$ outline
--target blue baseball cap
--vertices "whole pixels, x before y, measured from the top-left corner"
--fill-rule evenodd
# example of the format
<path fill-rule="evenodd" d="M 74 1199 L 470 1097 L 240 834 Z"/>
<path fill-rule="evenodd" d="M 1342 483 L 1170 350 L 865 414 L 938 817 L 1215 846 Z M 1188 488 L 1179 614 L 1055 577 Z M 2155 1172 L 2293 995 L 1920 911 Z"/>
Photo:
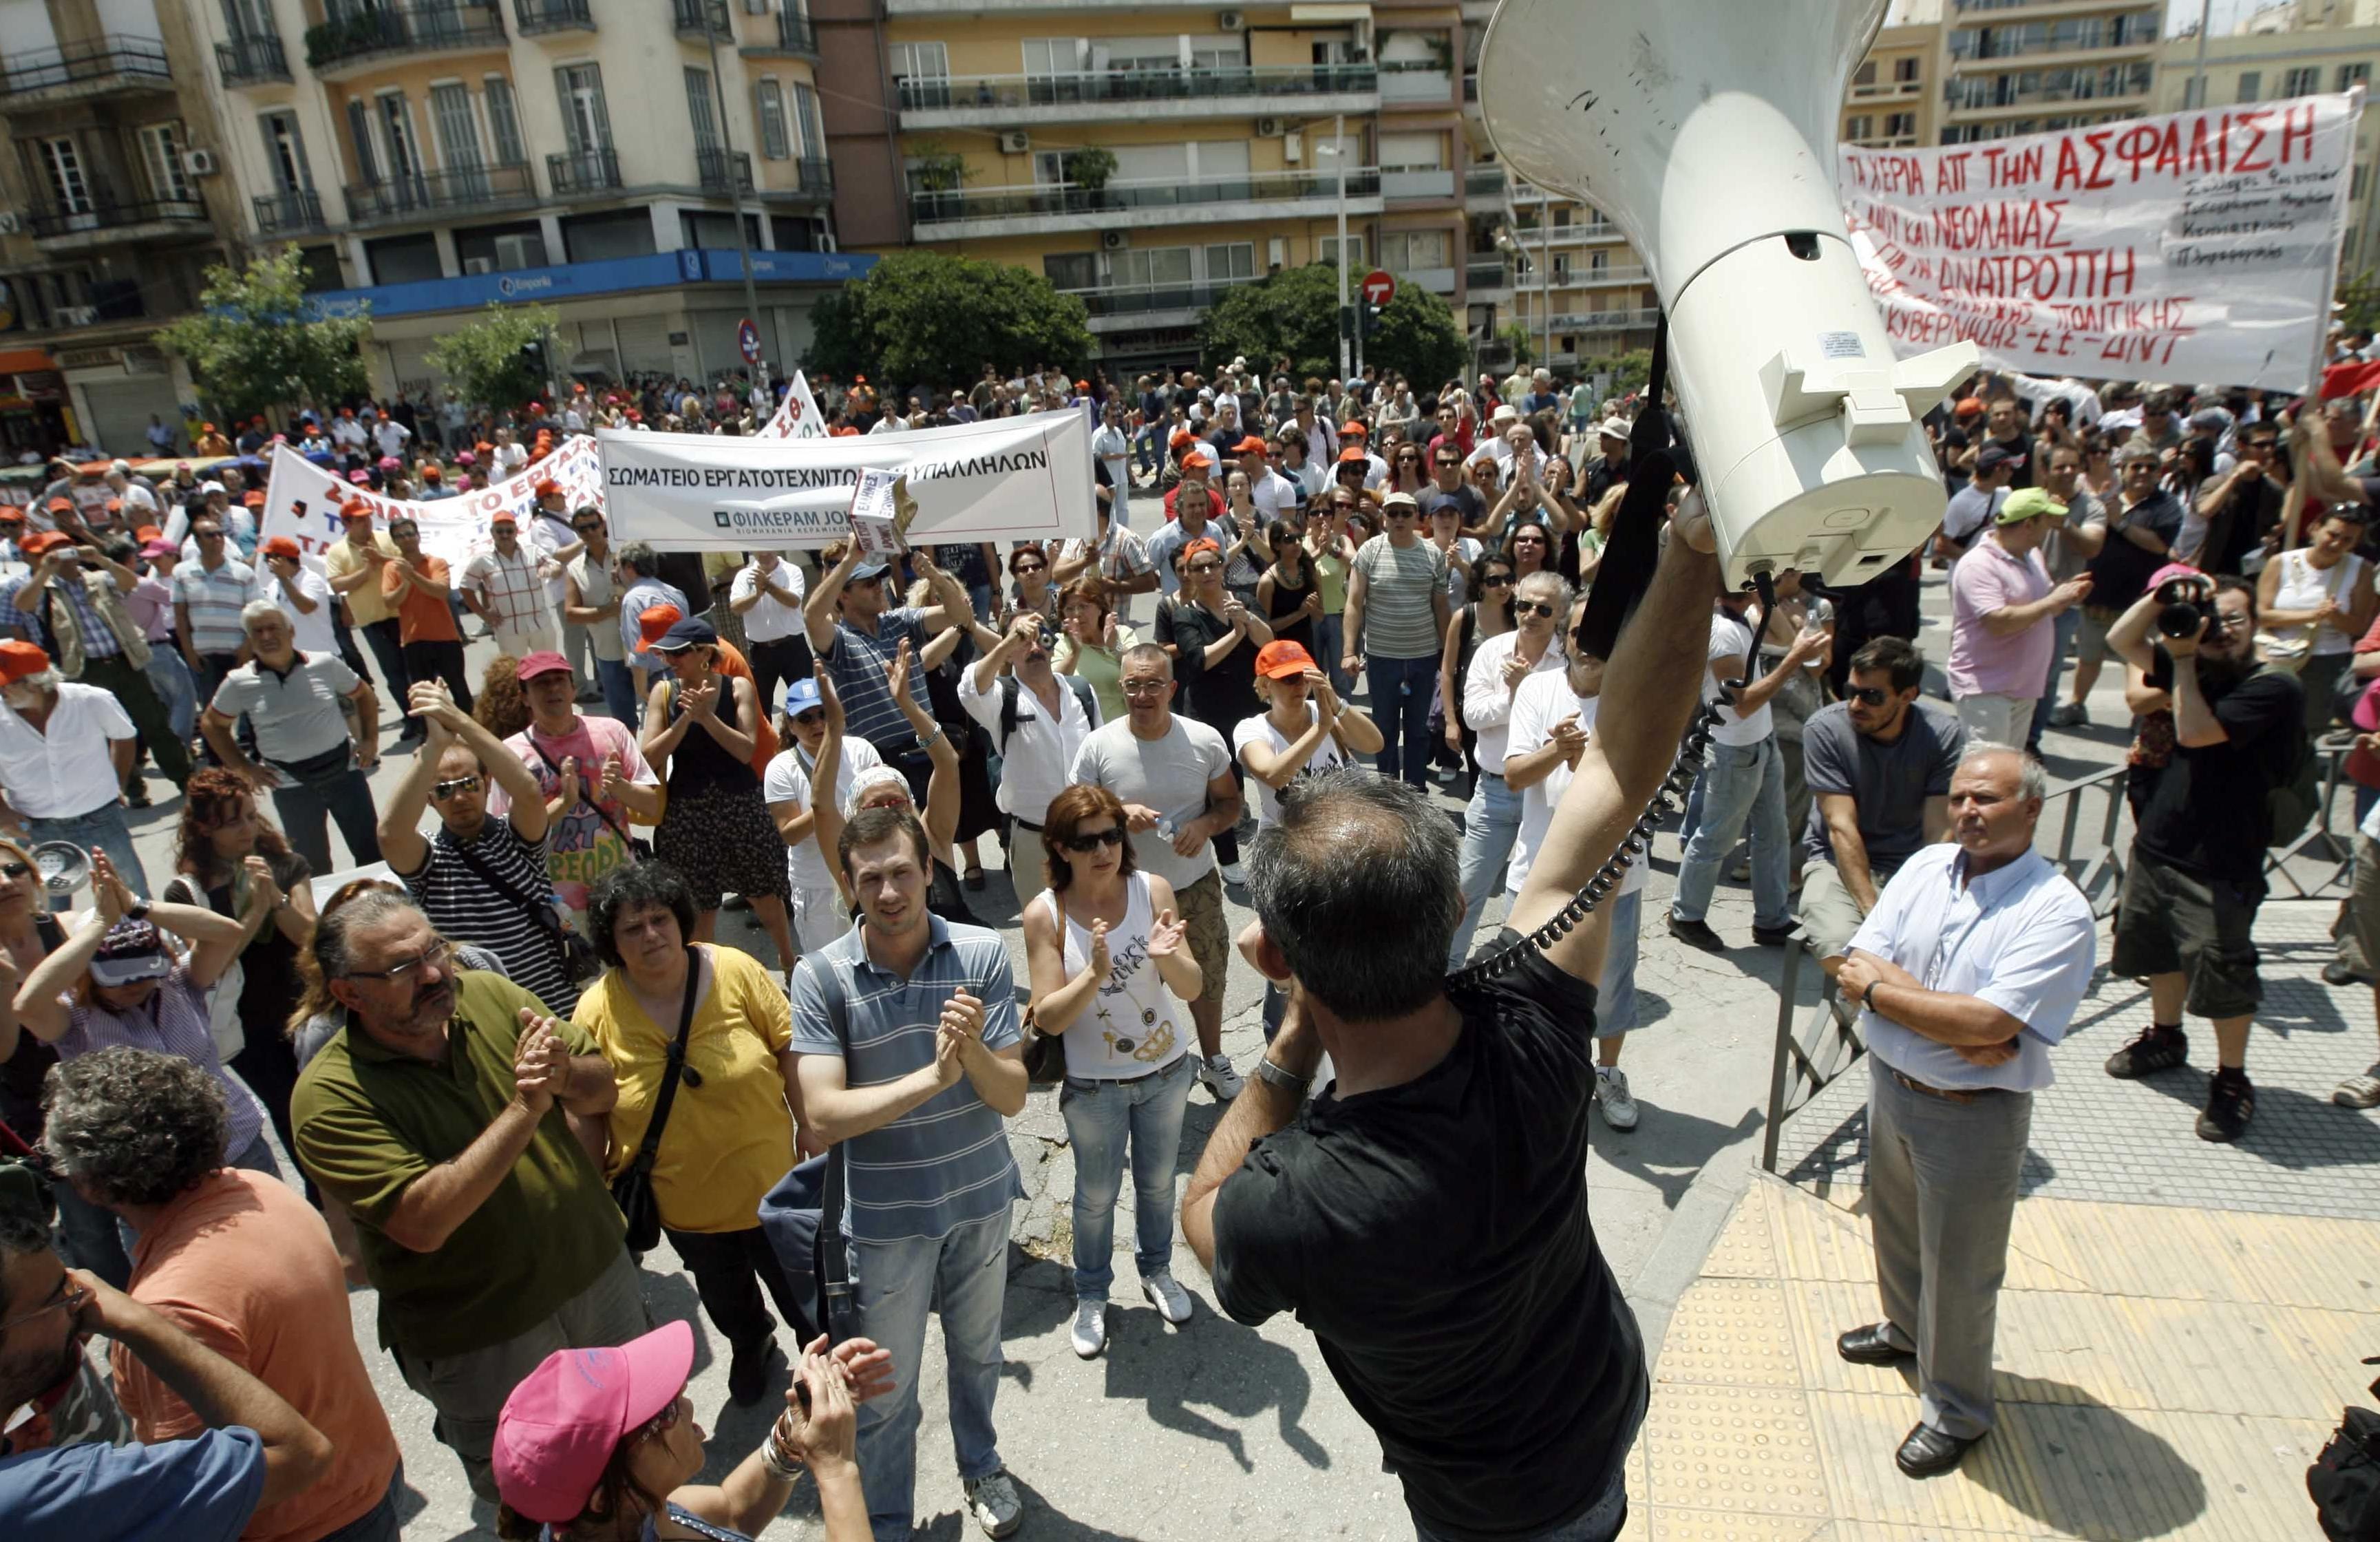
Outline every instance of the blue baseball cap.
<path fill-rule="evenodd" d="M 716 645 L 719 639 L 715 628 L 709 623 L 698 617 L 688 617 L 680 620 L 672 625 L 660 640 L 649 645 L 649 651 L 664 654 L 686 650 L 698 646 Z"/>
<path fill-rule="evenodd" d="M 821 692 L 815 678 L 806 676 L 791 680 L 786 686 L 784 698 L 784 711 L 788 717 L 797 716 L 803 712 L 822 707 Z"/>

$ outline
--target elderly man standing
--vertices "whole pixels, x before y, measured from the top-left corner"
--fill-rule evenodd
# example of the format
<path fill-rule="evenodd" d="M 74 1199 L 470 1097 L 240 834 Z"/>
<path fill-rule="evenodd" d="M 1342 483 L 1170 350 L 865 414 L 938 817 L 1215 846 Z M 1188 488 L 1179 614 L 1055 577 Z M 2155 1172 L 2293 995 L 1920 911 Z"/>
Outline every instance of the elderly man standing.
<path fill-rule="evenodd" d="M 345 1023 L 300 1075 L 293 1102 L 297 1158 L 309 1174 L 352 1212 L 365 1269 L 381 1299 L 380 1336 L 409 1385 L 437 1410 L 436 1435 L 460 1457 L 475 1494 L 497 1500 L 490 1462 L 498 1415 L 511 1390 L 553 1350 L 619 1345 L 650 1328 L 601 1160 L 617 1087 L 593 1041 L 507 977 L 455 967 L 452 948 L 418 907 L 391 892 L 371 892 L 324 916 L 310 946 L 331 1007 L 345 1010 Z"/>
<path fill-rule="evenodd" d="M 206 1072 L 180 1056 L 118 1046 L 60 1065 L 48 1087 L 44 1147 L 77 1194 L 119 1216 L 139 1236 L 128 1295 L 232 1360 L 278 1394 L 331 1442 L 331 1470 L 303 1493 L 260 1511 L 241 1535 L 257 1542 L 395 1542 L 400 1451 L 357 1345 L 340 1258 L 322 1219 L 296 1190 L 266 1174 L 220 1165 L 227 1123 L 222 1090 Z M 188 1439 L 206 1427 L 198 1412 L 120 1342 L 112 1352 L 115 1386 L 140 1441 L 150 1444 Z"/>
<path fill-rule="evenodd" d="M 251 657 L 227 674 L 201 717 L 201 732 L 219 760 L 260 792 L 269 792 L 291 844 L 318 874 L 339 870 L 329 854 L 328 821 L 336 820 L 356 867 L 382 859 L 368 775 L 379 763 L 377 695 L 334 651 L 299 651 L 289 617 L 270 600 L 251 601 L 243 615 Z M 242 714 L 250 719 L 261 764 L 249 760 L 235 740 L 234 729 Z M 343 702 L 353 706 L 352 730 Z"/>
<path fill-rule="evenodd" d="M 150 892 L 123 810 L 122 783 L 134 759 L 136 729 L 116 697 L 95 686 L 63 681 L 42 649 L 27 641 L 0 640 L 0 828 L 31 842 L 58 840 L 107 853 L 121 876 L 145 899 Z"/>
<path fill-rule="evenodd" d="M 2067 510 L 2041 488 L 2025 488 L 2009 495 L 1994 516 L 1992 526 L 1951 572 L 1952 639 L 1947 674 L 1961 723 L 1973 737 L 2022 747 L 2027 743 L 2034 707 L 2051 669 L 2058 618 L 2088 597 L 2093 582 L 2087 574 L 2053 585 L 2039 552 L 2054 519 L 2062 519 Z"/>
<path fill-rule="evenodd" d="M 173 729 L 170 711 L 147 674 L 152 647 L 125 601 L 140 580 L 131 568 L 108 557 L 88 537 L 80 543 L 58 531 L 26 537 L 18 550 L 31 566 L 24 576 L 0 585 L 6 602 L 0 619 L 47 648 L 66 678 L 115 695 L 155 754 L 158 766 L 177 787 L 186 783 L 192 765 L 186 746 Z M 128 771 L 126 790 L 131 804 L 147 807 L 147 795 L 137 776 Z"/>
<path fill-rule="evenodd" d="M 1853 1364 L 1883 1366 L 1915 1360 L 1921 1416 L 1896 1451 L 1896 1464 L 1912 1478 L 1948 1474 L 1992 1427 L 1995 1316 L 2034 1094 L 2052 1081 L 2047 1050 L 2060 1040 L 2092 978 L 2096 929 L 2087 899 L 2033 844 L 2046 793 L 2045 771 L 2012 745 L 1971 742 L 1951 782 L 1952 842 L 1922 849 L 1897 871 L 1852 941 L 1836 980 L 1858 1008 L 1871 1062 L 1868 1194 L 1883 1319 L 1841 1334 L 1838 1352 Z"/>
<path fill-rule="evenodd" d="M 470 558 L 462 574 L 461 594 L 467 606 L 488 626 L 500 652 L 515 657 L 558 649 L 554 613 L 547 593 L 543 556 L 520 540 L 516 516 L 508 509 L 498 509 L 491 517 L 492 548 Z"/>

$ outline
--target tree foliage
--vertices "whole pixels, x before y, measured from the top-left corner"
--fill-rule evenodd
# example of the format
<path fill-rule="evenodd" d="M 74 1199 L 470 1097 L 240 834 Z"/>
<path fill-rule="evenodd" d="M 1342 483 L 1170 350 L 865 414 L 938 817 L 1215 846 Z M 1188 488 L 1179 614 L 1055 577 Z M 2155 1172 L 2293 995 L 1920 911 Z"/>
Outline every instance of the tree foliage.
<path fill-rule="evenodd" d="M 1202 357 L 1211 370 L 1243 355 L 1257 368 L 1270 370 L 1274 360 L 1287 356 L 1297 377 L 1338 375 L 1338 275 L 1335 264 L 1315 263 L 1229 289 L 1201 322 Z M 1363 348 L 1364 362 L 1403 374 L 1418 392 L 1427 393 L 1463 372 L 1469 348 L 1446 300 L 1410 282 L 1401 282 Z"/>
<path fill-rule="evenodd" d="M 536 398 L 549 387 L 547 376 L 521 352 L 526 345 L 543 342 L 552 335 L 559 317 L 551 306 L 512 305 L 491 301 L 483 318 L 443 336 L 425 354 L 426 360 L 449 381 L 449 394 L 461 401 L 501 408 L 515 407 Z"/>
<path fill-rule="evenodd" d="M 209 267 L 199 310 L 154 334 L 155 343 L 184 359 L 202 397 L 219 420 L 240 420 L 275 407 L 323 405 L 368 394 L 370 381 L 360 349 L 372 334 L 369 313 L 347 317 L 313 316 L 305 291 L 306 268 L 295 246 L 254 257 L 242 271 L 221 265 Z"/>
<path fill-rule="evenodd" d="M 1607 392 L 1608 396 L 1615 398 L 1641 390 L 1649 382 L 1652 355 L 1650 350 L 1640 348 L 1618 355 L 1596 358 L 1585 362 L 1577 372 L 1580 377 L 1590 380 L 1597 374 L 1609 372 L 1611 378 Z"/>
<path fill-rule="evenodd" d="M 2380 274 L 2366 267 L 2350 279 L 2340 282 L 2337 286 L 2335 297 L 2342 308 L 2336 319 L 2350 332 L 2380 331 Z"/>
<path fill-rule="evenodd" d="M 978 379 L 987 361 L 1004 370 L 1047 364 L 1078 374 L 1091 357 L 1093 342 L 1081 299 L 1057 292 L 1044 275 L 1023 268 L 923 250 L 905 250 L 884 257 L 868 274 L 821 300 L 813 311 L 814 337 L 805 359 L 808 370 L 841 380 L 865 374 L 880 382 L 942 388 L 962 387 Z"/>

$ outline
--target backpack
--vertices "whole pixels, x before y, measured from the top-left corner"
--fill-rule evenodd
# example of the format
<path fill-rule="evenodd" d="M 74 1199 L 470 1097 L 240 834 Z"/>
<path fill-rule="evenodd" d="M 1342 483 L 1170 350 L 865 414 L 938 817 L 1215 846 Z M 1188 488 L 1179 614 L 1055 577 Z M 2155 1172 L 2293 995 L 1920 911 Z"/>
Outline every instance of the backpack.
<path fill-rule="evenodd" d="M 1004 757 L 1009 739 L 1019 721 L 1020 683 L 1014 674 L 1003 674 L 998 682 L 1001 698 L 998 721 L 998 751 Z M 1087 720 L 1096 728 L 1100 720 L 1095 693 L 1089 682 L 1076 674 L 1058 676 L 1068 684 L 1082 707 Z"/>
<path fill-rule="evenodd" d="M 2344 1410 L 2342 1421 L 2306 1474 L 2306 1484 L 2323 1535 L 2334 1542 L 2374 1542 L 2380 1537 L 2380 1416 L 2368 1409 L 2350 1406 Z M 2366 1358 L 2364 1365 L 2379 1363 Z M 2380 1394 L 2380 1382 L 2373 1390 Z"/>

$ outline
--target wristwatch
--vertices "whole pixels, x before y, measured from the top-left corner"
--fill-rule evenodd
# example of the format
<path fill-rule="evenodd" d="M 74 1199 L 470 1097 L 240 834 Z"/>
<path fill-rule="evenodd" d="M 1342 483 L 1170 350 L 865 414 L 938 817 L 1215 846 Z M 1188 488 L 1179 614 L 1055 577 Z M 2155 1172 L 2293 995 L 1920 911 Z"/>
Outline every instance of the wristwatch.
<path fill-rule="evenodd" d="M 147 921 L 151 911 L 151 902 L 145 898 L 137 898 L 134 902 L 126 907 L 125 916 L 129 919 L 136 921 Z"/>
<path fill-rule="evenodd" d="M 1303 1098 L 1311 1086 L 1312 1077 L 1296 1075 L 1271 1060 L 1269 1055 L 1259 1059 L 1254 1068 L 1254 1076 L 1291 1094 L 1294 1098 Z"/>

